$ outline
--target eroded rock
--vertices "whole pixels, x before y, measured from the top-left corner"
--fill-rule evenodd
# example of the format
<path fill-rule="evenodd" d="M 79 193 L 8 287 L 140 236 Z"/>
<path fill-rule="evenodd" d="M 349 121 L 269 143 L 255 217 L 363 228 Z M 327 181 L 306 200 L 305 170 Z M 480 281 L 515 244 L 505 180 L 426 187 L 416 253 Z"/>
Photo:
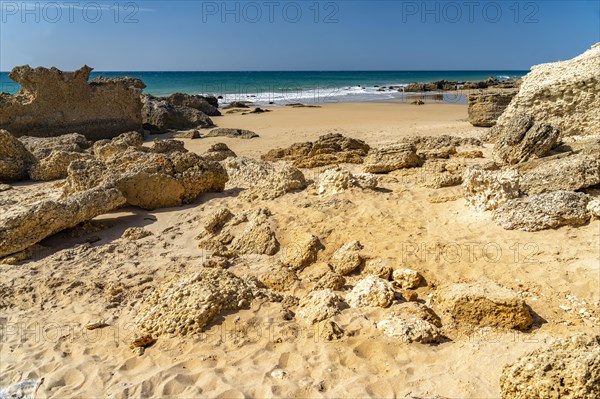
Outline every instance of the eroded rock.
<path fill-rule="evenodd" d="M 365 172 L 372 173 L 387 173 L 399 169 L 420 166 L 421 160 L 417 155 L 415 146 L 411 144 L 395 144 L 385 146 L 371 150 L 365 159 L 363 168 Z"/>
<path fill-rule="evenodd" d="M 473 126 L 486 127 L 491 127 L 495 125 L 497 120 L 502 114 L 517 92 L 517 91 L 495 91 L 490 92 L 485 92 L 473 93 L 468 95 L 468 117 L 469 121 Z"/>
<path fill-rule="evenodd" d="M 353 307 L 364 307 L 368 306 L 375 307 L 386 307 L 390 305 L 394 298 L 394 293 L 389 282 L 373 275 L 367 275 L 354 286 L 350 293 L 346 295 L 346 300 L 349 305 Z"/>
<path fill-rule="evenodd" d="M 495 209 L 503 205 L 508 201 L 519 196 L 519 182 L 520 176 L 515 170 L 495 171 L 490 171 L 473 168 L 469 168 L 464 174 L 462 187 L 464 196 L 468 204 L 475 209 L 482 211 Z"/>
<path fill-rule="evenodd" d="M 334 252 L 330 261 L 333 271 L 341 275 L 346 275 L 357 269 L 362 263 L 363 259 L 359 252 L 364 248 L 359 241 L 355 240 L 347 243 Z"/>
<path fill-rule="evenodd" d="M 320 290 L 312 291 L 300 300 L 296 314 L 296 317 L 308 324 L 314 324 L 334 316 L 340 312 L 340 299 L 334 292 L 328 289 Z"/>

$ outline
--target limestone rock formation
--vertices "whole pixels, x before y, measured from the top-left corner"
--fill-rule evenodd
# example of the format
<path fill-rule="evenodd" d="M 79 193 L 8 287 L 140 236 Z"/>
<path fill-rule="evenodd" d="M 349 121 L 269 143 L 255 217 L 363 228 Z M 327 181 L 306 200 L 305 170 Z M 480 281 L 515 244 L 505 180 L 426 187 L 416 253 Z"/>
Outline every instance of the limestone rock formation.
<path fill-rule="evenodd" d="M 375 307 L 386 307 L 390 305 L 394 298 L 394 293 L 389 282 L 373 275 L 367 275 L 355 285 L 351 292 L 346 295 L 346 300 L 349 305 L 353 307 L 364 307 L 368 306 Z"/>
<path fill-rule="evenodd" d="M 322 246 L 318 237 L 312 234 L 304 232 L 294 234 L 288 245 L 282 250 L 282 262 L 292 270 L 301 270 L 313 263 L 317 260 L 317 255 Z"/>
<path fill-rule="evenodd" d="M 331 271 L 328 271 L 320 277 L 315 284 L 313 288 L 316 289 L 325 289 L 338 290 L 343 288 L 346 283 L 346 279 L 341 275 Z"/>
<path fill-rule="evenodd" d="M 562 136 L 585 135 L 596 135 L 600 130 L 600 115 L 597 111 L 600 107 L 600 70 L 598 66 L 600 62 L 600 42 L 589 50 L 570 60 L 533 66 L 531 72 L 524 77 L 518 93 L 499 119 L 497 124 L 501 131 L 505 131 L 505 126 L 509 126 L 515 118 L 519 118 L 519 114 L 528 114 L 537 122 L 542 122 L 554 126 L 560 131 Z"/>
<path fill-rule="evenodd" d="M 589 199 L 586 194 L 577 192 L 558 191 L 549 193 L 533 195 L 526 197 L 513 199 L 495 210 L 493 216 L 494 221 L 505 229 L 513 230 L 536 231 L 568 225 L 576 226 L 587 223 L 591 217 L 586 209 Z"/>
<path fill-rule="evenodd" d="M 201 268 L 198 272 L 175 279 L 157 288 L 146 297 L 139 307 L 135 323 L 139 329 L 157 336 L 163 335 L 182 336 L 197 334 L 201 333 L 206 325 L 221 312 L 227 310 L 236 310 L 248 306 L 252 298 L 252 292 L 245 282 L 228 271 L 212 268 Z"/>
<path fill-rule="evenodd" d="M 208 97 L 197 95 L 193 95 L 182 93 L 175 93 L 167 97 L 163 97 L 159 99 L 169 102 L 171 104 L 178 106 L 184 106 L 198 110 L 209 116 L 220 116 L 221 114 L 218 109 L 218 100 L 214 97 Z"/>
<path fill-rule="evenodd" d="M 297 143 L 285 149 L 280 148 L 274 149 L 263 155 L 261 159 L 268 161 L 285 160 L 292 161 L 293 166 L 300 168 L 312 168 L 325 166 L 335 164 L 347 163 L 360 164 L 369 151 L 370 147 L 363 141 L 351 138 L 335 133 L 331 133 L 326 135 L 320 136 L 316 142 L 311 142 Z"/>
<path fill-rule="evenodd" d="M 359 252 L 364 248 L 359 241 L 355 240 L 345 244 L 333 253 L 330 261 L 332 269 L 337 273 L 341 275 L 346 275 L 357 269 L 362 263 L 363 259 Z"/>
<path fill-rule="evenodd" d="M 495 209 L 503 205 L 508 201 L 519 196 L 519 173 L 513 170 L 497 171 L 490 171 L 473 168 L 469 168 L 464 174 L 462 187 L 464 196 L 468 204 L 474 208 L 482 211 Z"/>
<path fill-rule="evenodd" d="M 26 179 L 28 176 L 28 172 L 31 165 L 35 163 L 35 158 L 18 139 L 13 136 L 6 130 L 0 130 L 0 181 L 17 181 Z"/>
<path fill-rule="evenodd" d="M 600 219 L 600 199 L 596 198 L 589 201 L 586 208 L 591 217 L 596 219 Z"/>
<path fill-rule="evenodd" d="M 237 157 L 236 153 L 231 150 L 226 144 L 222 143 L 216 143 L 211 146 L 206 152 L 201 155 L 202 158 L 208 161 L 220 162 L 228 158 L 233 158 Z"/>
<path fill-rule="evenodd" d="M 410 144 L 395 144 L 385 146 L 371 150 L 365 159 L 363 168 L 365 172 L 372 173 L 387 173 L 399 169 L 420 166 L 421 160 L 417 155 L 415 146 Z"/>
<path fill-rule="evenodd" d="M 30 207 L 3 214 L 0 218 L 0 258 L 23 250 L 47 237 L 65 229 L 73 227 L 82 222 L 90 220 L 95 217 L 125 205 L 125 198 L 115 187 L 100 186 L 90 190 L 84 191 L 63 200 L 44 200 L 36 203 Z"/>
<path fill-rule="evenodd" d="M 527 329 L 532 323 L 532 317 L 524 301 L 518 297 L 514 291 L 502 287 L 490 281 L 484 281 L 476 284 L 452 284 L 441 289 L 436 302 L 442 312 L 455 322 L 479 326 L 488 326 L 522 330 Z"/>
<path fill-rule="evenodd" d="M 558 339 L 549 345 L 530 352 L 521 357 L 514 362 L 505 366 L 500 377 L 500 389 L 503 399 L 555 398 L 566 399 L 594 399 L 600 397 L 600 336 L 579 335 Z"/>
<path fill-rule="evenodd" d="M 293 286 L 298 280 L 296 274 L 288 269 L 280 266 L 260 276 L 260 281 L 268 288 L 281 292 L 285 292 L 290 291 Z"/>
<path fill-rule="evenodd" d="M 323 289 L 321 290 L 311 291 L 309 294 L 301 299 L 296 313 L 296 317 L 308 324 L 314 324 L 334 316 L 340 312 L 340 299 L 334 292 L 328 289 Z"/>
<path fill-rule="evenodd" d="M 260 254 L 273 255 L 279 250 L 279 245 L 275 233 L 265 219 L 261 218 L 257 218 L 249 223 L 245 230 L 239 235 L 234 238 L 231 244 L 232 250 L 239 254 Z"/>
<path fill-rule="evenodd" d="M 81 153 L 86 152 L 94 144 L 84 136 L 77 133 L 71 133 L 53 137 L 38 137 L 22 136 L 18 138 L 35 157 L 37 159 L 42 159 L 50 156 L 53 151 L 62 151 L 72 153 Z"/>
<path fill-rule="evenodd" d="M 540 122 L 534 122 L 533 118 L 525 114 L 515 115 L 502 129 L 496 141 L 493 151 L 493 156 L 495 161 L 500 164 L 508 164 L 513 165 L 533 159 L 542 157 L 548 153 L 556 144 L 559 137 L 559 130 L 549 124 Z"/>
<path fill-rule="evenodd" d="M 469 121 L 473 126 L 486 127 L 490 127 L 495 125 L 498 118 L 504 111 L 515 95 L 516 95 L 517 91 L 507 91 L 493 92 L 483 92 L 473 93 L 468 95 L 468 117 Z"/>
<path fill-rule="evenodd" d="M 413 289 L 418 288 L 422 280 L 422 276 L 415 270 L 404 268 L 402 269 L 397 269 L 393 270 L 392 275 L 392 280 L 394 284 L 403 289 Z"/>
<path fill-rule="evenodd" d="M 576 155 L 550 160 L 542 159 L 526 169 L 519 169 L 521 175 L 519 187 L 522 192 L 529 195 L 534 194 L 538 194 L 555 191 L 572 191 L 600 184 L 600 158 L 591 155 L 577 154 Z"/>
<path fill-rule="evenodd" d="M 364 274 L 369 274 L 374 275 L 381 278 L 385 280 L 389 280 L 392 272 L 392 268 L 389 262 L 383 259 L 379 258 L 371 259 L 366 261 L 363 271 Z"/>
<path fill-rule="evenodd" d="M 247 130 L 242 129 L 226 128 L 217 128 L 212 130 L 204 136 L 206 137 L 224 137 L 246 139 L 256 138 L 260 136 L 254 132 Z"/>
<path fill-rule="evenodd" d="M 0 93 L 0 128 L 6 129 L 16 136 L 26 135 L 40 137 L 56 136 L 68 133 L 77 132 L 92 140 L 114 137 L 123 132 L 142 129 L 141 104 L 140 95 L 145 86 L 141 80 L 130 78 L 101 78 L 88 82 L 92 68 L 85 66 L 75 72 L 64 72 L 54 68 L 49 69 L 40 67 L 34 69 L 26 65 L 14 68 L 8 76 L 22 86 L 21 90 L 15 95 Z"/>
<path fill-rule="evenodd" d="M 91 154 L 76 152 L 70 152 L 59 150 L 53 151 L 46 157 L 40 160 L 31 166 L 29 173 L 30 178 L 35 181 L 47 181 L 64 178 L 67 176 L 69 166 L 71 162 L 78 160 L 90 160 L 93 158 Z"/>
<path fill-rule="evenodd" d="M 204 113 L 194 108 L 180 105 L 174 105 L 167 101 L 148 95 L 142 97 L 143 106 L 142 111 L 142 118 L 144 128 L 153 132 L 162 132 L 172 130 L 182 130 L 203 127 L 210 127 L 214 125 L 211 119 Z"/>
<path fill-rule="evenodd" d="M 447 135 L 433 136 L 425 136 L 417 135 L 415 136 L 411 136 L 405 137 L 400 140 L 401 143 L 411 144 L 415 146 L 418 151 L 422 151 L 439 149 L 468 146 L 481 147 L 482 143 L 479 139 L 472 137 L 463 137 Z"/>
<path fill-rule="evenodd" d="M 319 194 L 336 194 L 354 187 L 359 187 L 365 189 L 373 189 L 377 187 L 378 181 L 377 176 L 369 173 L 353 174 L 346 170 L 338 168 L 333 168 L 327 170 L 321 174 L 318 189 Z"/>
<path fill-rule="evenodd" d="M 393 338 L 396 338 L 408 343 L 417 342 L 424 344 L 436 343 L 440 341 L 441 337 L 441 333 L 439 329 L 427 321 L 415 317 L 409 318 L 394 316 L 392 316 L 380 321 L 375 325 L 378 329 L 382 330 L 384 334 Z"/>

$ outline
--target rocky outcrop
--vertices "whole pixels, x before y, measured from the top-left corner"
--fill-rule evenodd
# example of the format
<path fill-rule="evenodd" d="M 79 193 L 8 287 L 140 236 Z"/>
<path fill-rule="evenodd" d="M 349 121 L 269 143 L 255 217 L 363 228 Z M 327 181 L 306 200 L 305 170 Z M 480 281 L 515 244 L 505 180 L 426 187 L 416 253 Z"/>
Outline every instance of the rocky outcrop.
<path fill-rule="evenodd" d="M 512 165 L 527 161 L 531 159 L 543 157 L 555 146 L 559 137 L 559 131 L 551 125 L 544 123 L 534 122 L 533 118 L 525 114 L 520 114 L 513 117 L 502 129 L 497 137 L 496 143 L 493 150 L 493 156 L 495 161 L 500 164 L 508 164 Z"/>
<path fill-rule="evenodd" d="M 600 397 L 600 336 L 580 335 L 558 339 L 549 345 L 529 352 L 512 363 L 505 366 L 500 377 L 500 389 L 503 399 L 555 398 L 566 399 L 594 399 Z"/>
<path fill-rule="evenodd" d="M 536 231 L 568 225 L 575 226 L 587 223 L 591 217 L 586 208 L 589 198 L 586 194 L 577 192 L 558 191 L 549 193 L 533 195 L 526 197 L 509 200 L 506 204 L 496 209 L 493 214 L 494 221 L 505 229 L 512 230 Z"/>
<path fill-rule="evenodd" d="M 229 177 L 228 188 L 243 188 L 247 189 L 240 194 L 240 198 L 248 201 L 267 200 L 275 199 L 288 193 L 306 188 L 307 183 L 301 171 L 295 168 L 284 165 L 275 166 L 271 163 L 258 161 L 251 158 L 243 157 L 238 157 L 234 158 L 228 158 L 221 162 L 227 172 Z"/>
<path fill-rule="evenodd" d="M 464 196 L 468 204 L 475 209 L 482 211 L 495 209 L 503 205 L 508 201 L 519 196 L 519 173 L 513 170 L 497 171 L 490 171 L 473 168 L 469 168 L 464 174 L 462 187 Z"/>
<path fill-rule="evenodd" d="M 159 99 L 164 100 L 171 104 L 178 106 L 184 106 L 198 110 L 209 116 L 220 116 L 221 114 L 218 109 L 218 100 L 214 97 L 210 96 L 208 97 L 197 95 L 193 95 L 182 93 L 177 93 Z"/>
<path fill-rule="evenodd" d="M 463 137 L 447 135 L 433 136 L 422 136 L 419 135 L 415 136 L 409 136 L 401 139 L 399 142 L 414 145 L 418 151 L 422 151 L 442 149 L 452 147 L 470 146 L 481 147 L 482 143 L 479 139 L 472 137 Z"/>
<path fill-rule="evenodd" d="M 365 266 L 362 272 L 365 274 L 369 274 L 374 275 L 381 278 L 385 280 L 389 280 L 392 272 L 392 268 L 389 262 L 383 259 L 379 258 L 371 259 L 366 261 Z"/>
<path fill-rule="evenodd" d="M 351 292 L 346 295 L 346 300 L 349 305 L 353 307 L 386 307 L 390 305 L 394 298 L 394 293 L 389 282 L 374 275 L 367 275 L 355 285 Z"/>
<path fill-rule="evenodd" d="M 527 195 L 545 193 L 555 191 L 572 191 L 600 184 L 600 159 L 596 156 L 577 154 L 576 155 L 553 159 L 543 159 L 526 168 L 520 168 L 521 175 L 520 182 L 520 190 Z"/>
<path fill-rule="evenodd" d="M 26 65 L 19 67 L 15 67 L 8 76 L 22 86 L 21 90 L 15 95 L 0 93 L 0 128 L 6 129 L 16 136 L 26 135 L 40 137 L 56 136 L 68 133 L 77 132 L 92 140 L 114 137 L 124 132 L 142 129 L 141 102 L 140 97 L 142 89 L 146 87 L 141 80 L 130 78 L 98 78 L 88 82 L 92 68 L 85 66 L 75 72 L 64 72 L 54 68 L 49 69 L 40 67 L 34 69 Z"/>
<path fill-rule="evenodd" d="M 378 183 L 378 179 L 375 175 L 367 173 L 353 174 L 346 170 L 336 168 L 334 169 L 328 169 L 320 176 L 318 190 L 319 194 L 324 195 L 333 195 L 347 190 L 353 187 L 357 187 L 363 189 L 373 189 L 377 187 Z"/>
<path fill-rule="evenodd" d="M 142 96 L 143 107 L 142 110 L 142 119 L 144 128 L 155 133 L 159 133 L 174 130 L 183 130 L 197 128 L 203 128 L 215 126 L 212 121 L 205 113 L 194 108 L 180 105 L 174 105 L 167 101 L 148 95 Z"/>
<path fill-rule="evenodd" d="M 585 135 L 596 135 L 600 130 L 600 114 L 594 110 L 600 109 L 600 70 L 598 66 L 600 62 L 600 42 L 584 53 L 570 60 L 533 66 L 531 72 L 524 77 L 518 93 L 499 119 L 497 124 L 501 131 L 508 132 L 508 128 L 520 114 L 530 115 L 536 123 L 546 123 L 556 127 L 560 131 L 562 136 Z"/>
<path fill-rule="evenodd" d="M 370 147 L 363 141 L 347 137 L 340 134 L 332 133 L 320 137 L 316 142 L 311 142 L 297 143 L 285 149 L 280 148 L 274 149 L 263 155 L 261 159 L 268 161 L 285 160 L 292 161 L 293 166 L 300 168 L 313 168 L 336 164 L 347 163 L 360 164 L 369 151 Z"/>
<path fill-rule="evenodd" d="M 337 273 L 341 275 L 346 275 L 357 269 L 362 263 L 363 259 L 359 252 L 364 248 L 359 241 L 355 240 L 345 244 L 333 253 L 330 261 L 332 269 Z"/>
<path fill-rule="evenodd" d="M 485 92 L 473 93 L 468 95 L 468 120 L 473 126 L 486 127 L 490 127 L 495 125 L 497 120 L 503 112 L 516 94 L 516 91 L 503 91 L 501 92 Z"/>
<path fill-rule="evenodd" d="M 0 218 L 0 258 L 7 255 L 21 251 L 40 241 L 45 238 L 65 229 L 73 227 L 81 223 L 125 205 L 125 198 L 118 189 L 108 186 L 100 186 L 79 193 L 63 200 L 43 200 L 26 209 L 19 209 L 3 214 Z"/>
<path fill-rule="evenodd" d="M 71 153 L 81 153 L 85 152 L 92 147 L 93 143 L 84 136 L 77 133 L 71 133 L 53 137 L 37 137 L 23 136 L 18 138 L 25 146 L 38 160 L 50 156 L 53 151 L 61 151 Z"/>
<path fill-rule="evenodd" d="M 220 313 L 227 310 L 236 310 L 248 306 L 253 297 L 252 293 L 245 282 L 228 271 L 214 268 L 201 268 L 198 272 L 175 279 L 162 285 L 145 297 L 138 310 L 135 322 L 138 329 L 156 336 L 164 335 L 183 336 L 201 333 L 206 325 Z"/>
<path fill-rule="evenodd" d="M 453 321 L 459 323 L 464 323 L 479 326 L 489 326 L 523 330 L 528 328 L 532 323 L 532 317 L 524 301 L 518 297 L 515 292 L 488 281 L 475 284 L 455 284 L 447 286 L 440 290 L 436 303 L 442 311 L 446 315 Z"/>
<path fill-rule="evenodd" d="M 436 343 L 440 341 L 442 334 L 438 328 L 425 320 L 413 317 L 405 317 L 391 316 L 386 319 L 379 321 L 376 325 L 377 329 L 382 330 L 384 334 L 390 337 L 395 338 L 407 343 L 416 342 L 427 344 Z"/>
<path fill-rule="evenodd" d="M 254 132 L 248 130 L 231 128 L 217 128 L 212 130 L 204 136 L 206 137 L 224 137 L 246 139 L 256 138 L 260 136 Z"/>
<path fill-rule="evenodd" d="M 290 291 L 298 280 L 296 274 L 290 270 L 284 267 L 280 266 L 260 276 L 260 281 L 268 288 L 276 291 L 283 292 Z"/>
<path fill-rule="evenodd" d="M 340 299 L 334 292 L 328 289 L 312 291 L 306 296 L 301 299 L 296 313 L 296 317 L 308 324 L 314 324 L 334 316 L 340 312 Z"/>
<path fill-rule="evenodd" d="M 100 142 L 93 145 L 97 160 L 75 161 L 69 165 L 67 180 L 63 190 L 65 196 L 102 184 L 112 185 L 118 188 L 126 198 L 128 204 L 146 209 L 154 209 L 178 206 L 184 203 L 192 203 L 201 193 L 223 191 L 228 178 L 226 172 L 218 163 L 205 161 L 199 156 L 184 149 L 183 143 L 172 140 L 156 141 L 152 148 L 142 147 L 136 135 L 125 134 L 107 142 Z"/>
<path fill-rule="evenodd" d="M 76 152 L 70 152 L 59 150 L 53 151 L 46 157 L 40 160 L 31 166 L 29 173 L 31 180 L 38 181 L 47 181 L 64 178 L 67 176 L 69 166 L 71 162 L 78 160 L 90 160 L 93 158 L 91 154 Z"/>
<path fill-rule="evenodd" d="M 201 154 L 202 158 L 208 161 L 212 161 L 219 162 L 224 160 L 228 158 L 233 158 L 237 157 L 236 153 L 231 150 L 226 144 L 222 143 L 216 143 L 211 146 L 205 153 Z"/>
<path fill-rule="evenodd" d="M 295 233 L 292 237 L 288 245 L 282 250 L 282 262 L 292 270 L 301 270 L 316 261 L 318 252 L 322 247 L 318 237 L 309 233 Z"/>
<path fill-rule="evenodd" d="M 35 163 L 35 158 L 20 141 L 5 130 L 0 130 L 0 181 L 17 181 L 26 179 L 28 176 L 30 166 Z"/>
<path fill-rule="evenodd" d="M 385 146 L 371 150 L 365 159 L 363 170 L 368 173 L 385 173 L 400 169 L 419 166 L 421 164 L 421 160 L 417 155 L 415 146 L 411 144 L 395 144 Z"/>

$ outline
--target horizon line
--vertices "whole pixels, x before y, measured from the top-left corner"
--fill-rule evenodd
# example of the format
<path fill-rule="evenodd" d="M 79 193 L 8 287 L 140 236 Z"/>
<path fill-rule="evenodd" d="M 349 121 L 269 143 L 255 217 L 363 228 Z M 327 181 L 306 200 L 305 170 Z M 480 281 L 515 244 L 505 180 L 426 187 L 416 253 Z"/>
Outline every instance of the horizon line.
<path fill-rule="evenodd" d="M 100 73 L 104 72 L 113 73 L 145 73 L 168 72 L 177 72 L 196 73 L 200 72 L 207 73 L 231 72 L 238 73 L 259 72 L 257 73 L 268 72 L 350 72 L 490 72 L 495 71 L 518 72 L 523 72 L 530 71 L 530 69 L 463 69 L 428 69 L 418 70 L 414 69 L 410 70 L 398 70 L 387 69 L 383 70 L 92 70 L 92 73 Z M 0 73 L 8 73 L 12 71 L 0 71 Z M 60 70 L 64 72 L 72 72 L 67 70 Z"/>

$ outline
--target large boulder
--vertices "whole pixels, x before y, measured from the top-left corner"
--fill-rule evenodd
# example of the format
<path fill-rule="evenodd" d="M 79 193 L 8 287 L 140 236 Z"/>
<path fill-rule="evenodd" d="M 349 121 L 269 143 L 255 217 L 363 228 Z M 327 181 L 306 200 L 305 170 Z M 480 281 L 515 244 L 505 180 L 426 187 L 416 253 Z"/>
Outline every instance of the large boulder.
<path fill-rule="evenodd" d="M 494 210 L 493 217 L 494 221 L 505 229 L 512 230 L 536 231 L 568 225 L 575 226 L 587 223 L 590 219 L 590 215 L 586 208 L 590 197 L 584 193 L 565 191 L 554 192 L 534 195 L 526 197 L 509 200 L 506 204 Z"/>
<path fill-rule="evenodd" d="M 543 157 L 555 146 L 559 137 L 559 130 L 549 124 L 535 122 L 531 116 L 525 114 L 517 115 L 507 123 L 498 136 L 493 151 L 493 156 L 495 161 L 500 164 L 507 164 L 512 165 L 527 161 L 531 159 Z"/>
<path fill-rule="evenodd" d="M 138 329 L 156 336 L 164 335 L 183 336 L 201 333 L 206 325 L 220 313 L 227 310 L 236 310 L 248 306 L 253 297 L 252 292 L 245 282 L 228 271 L 212 268 L 201 268 L 195 273 L 176 278 L 158 287 L 145 297 L 138 310 L 135 322 Z"/>
<path fill-rule="evenodd" d="M 572 191 L 600 184 L 600 159 L 596 156 L 580 154 L 551 160 L 542 159 L 527 168 L 521 168 L 520 189 L 523 193 L 530 195 L 562 190 L 567 191 Z"/>
<path fill-rule="evenodd" d="M 83 191 L 65 199 L 59 200 L 42 200 L 25 209 L 17 209 L 11 212 L 4 213 L 0 218 L 0 257 L 21 251 L 62 230 L 74 227 L 80 223 L 90 220 L 97 216 L 111 211 L 126 204 L 125 198 L 117 188 L 109 186 L 100 186 L 89 190 Z"/>
<path fill-rule="evenodd" d="M 141 80 L 130 78 L 98 78 L 91 82 L 88 81 L 92 68 L 85 66 L 75 72 L 64 72 L 54 68 L 49 69 L 40 67 L 33 69 L 27 65 L 14 68 L 8 76 L 21 85 L 21 90 L 15 95 L 0 93 L 0 127 L 8 130 L 17 136 L 26 135 L 40 137 L 58 136 L 66 133 L 77 132 L 92 140 L 114 137 L 123 132 L 142 129 L 141 103 L 140 96 L 145 85 Z"/>
<path fill-rule="evenodd" d="M 524 77 L 518 93 L 511 102 L 497 122 L 497 127 L 503 130 L 512 123 L 513 119 L 518 118 L 520 114 L 528 114 L 532 116 L 535 122 L 546 123 L 556 127 L 560 131 L 562 136 L 585 135 L 597 135 L 600 129 L 600 100 L 600 42 L 584 53 L 570 60 L 533 66 L 531 72 Z"/>
<path fill-rule="evenodd" d="M 142 96 L 143 106 L 142 111 L 143 127 L 153 132 L 162 132 L 172 130 L 182 130 L 200 127 L 210 127 L 214 125 L 211 119 L 204 113 L 194 108 L 180 105 L 174 105 L 167 101 L 159 99 L 149 95 Z"/>
<path fill-rule="evenodd" d="M 556 399 L 595 399 L 600 397 L 600 335 L 575 335 L 575 336 L 558 339 L 549 345 L 529 352 L 512 363 L 505 366 L 500 377 L 500 389 L 503 399 L 551 398 Z"/>
<path fill-rule="evenodd" d="M 489 281 L 485 281 L 475 284 L 454 284 L 444 287 L 439 291 L 436 303 L 445 315 L 455 322 L 469 324 L 475 326 L 488 326 L 522 330 L 528 329 L 532 322 L 532 317 L 526 304 L 515 292 Z"/>
<path fill-rule="evenodd" d="M 331 133 L 326 135 L 320 136 L 316 142 L 312 142 L 296 143 L 286 149 L 278 148 L 271 150 L 260 158 L 267 161 L 286 160 L 292 161 L 293 166 L 300 168 L 312 168 L 344 163 L 360 164 L 369 151 L 370 147 L 363 141 L 347 137 L 337 133 Z"/>
<path fill-rule="evenodd" d="M 519 196 L 519 173 L 513 170 L 495 171 L 490 171 L 474 168 L 469 168 L 464 172 L 462 188 L 464 196 L 468 204 L 475 209 L 482 211 L 495 209 L 503 205 L 509 200 Z"/>
<path fill-rule="evenodd" d="M 495 125 L 498 118 L 503 112 L 516 94 L 516 91 L 507 91 L 493 92 L 483 92 L 473 93 L 468 95 L 468 120 L 473 126 L 486 127 L 490 127 Z"/>
<path fill-rule="evenodd" d="M 19 140 L 5 130 L 0 130 L 0 181 L 17 181 L 27 179 L 30 166 L 35 163 L 35 158 Z"/>
<path fill-rule="evenodd" d="M 368 173 L 387 173 L 399 169 L 420 166 L 421 160 L 417 155 L 415 146 L 411 144 L 395 144 L 385 146 L 371 150 L 365 159 L 363 170 Z"/>
<path fill-rule="evenodd" d="M 193 95 L 182 93 L 176 93 L 166 97 L 160 98 L 174 105 L 192 108 L 202 112 L 209 116 L 220 116 L 221 114 L 218 109 L 218 100 L 214 97 L 208 97 L 197 95 Z"/>

